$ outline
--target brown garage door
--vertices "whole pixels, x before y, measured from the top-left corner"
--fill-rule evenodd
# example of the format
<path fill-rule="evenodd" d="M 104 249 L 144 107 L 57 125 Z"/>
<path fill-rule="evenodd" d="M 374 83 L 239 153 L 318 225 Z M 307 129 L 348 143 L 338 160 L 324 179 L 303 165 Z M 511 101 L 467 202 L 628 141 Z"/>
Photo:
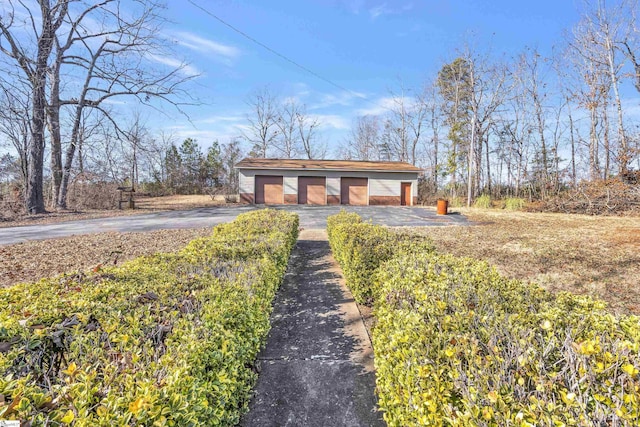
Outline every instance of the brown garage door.
<path fill-rule="evenodd" d="M 326 177 L 298 177 L 298 204 L 326 205 Z"/>
<path fill-rule="evenodd" d="M 343 177 L 341 180 L 341 204 L 354 205 L 368 205 L 368 178 L 349 178 Z"/>
<path fill-rule="evenodd" d="M 283 204 L 284 200 L 283 187 L 283 176 L 255 176 L 255 204 Z"/>

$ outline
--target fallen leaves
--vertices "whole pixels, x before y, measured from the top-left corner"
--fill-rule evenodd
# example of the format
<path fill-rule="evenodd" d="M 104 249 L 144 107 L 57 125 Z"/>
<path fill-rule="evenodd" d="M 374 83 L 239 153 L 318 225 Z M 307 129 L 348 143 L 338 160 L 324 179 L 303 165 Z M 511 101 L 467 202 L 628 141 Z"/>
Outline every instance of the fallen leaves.
<path fill-rule="evenodd" d="M 30 282 L 64 273 L 91 270 L 98 272 L 102 266 L 119 264 L 127 260 L 143 255 L 148 255 L 159 252 L 172 252 L 184 247 L 190 240 L 211 234 L 211 228 L 202 228 L 198 229 L 161 230 L 144 233 L 121 233 L 113 232 L 85 235 L 80 235 L 57 239 L 33 241 L 0 247 L 0 286 L 7 286 L 21 282 Z"/>

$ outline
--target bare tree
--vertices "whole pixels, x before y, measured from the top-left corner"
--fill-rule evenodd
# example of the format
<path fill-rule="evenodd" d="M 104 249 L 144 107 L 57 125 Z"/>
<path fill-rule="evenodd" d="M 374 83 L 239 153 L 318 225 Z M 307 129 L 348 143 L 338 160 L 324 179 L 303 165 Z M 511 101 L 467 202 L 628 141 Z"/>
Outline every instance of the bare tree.
<path fill-rule="evenodd" d="M 601 45 L 593 43 L 595 36 L 591 27 L 583 22 L 574 28 L 569 45 L 570 58 L 576 74 L 580 77 L 581 85 L 576 87 L 575 94 L 580 106 L 589 112 L 589 129 L 588 152 L 589 173 L 590 179 L 598 179 L 601 175 L 601 169 L 599 148 L 600 144 L 599 132 L 602 126 L 602 110 L 610 89 L 610 82 L 608 72 L 603 62 L 594 60 L 594 58 L 602 57 Z"/>
<path fill-rule="evenodd" d="M 242 156 L 242 152 L 240 143 L 238 139 L 233 139 L 222 146 L 221 155 L 221 159 L 222 163 L 221 168 L 221 179 L 226 195 L 237 194 L 239 190 L 239 177 L 238 172 L 235 168 L 235 164 L 241 160 Z"/>
<path fill-rule="evenodd" d="M 468 149 L 467 205 L 470 206 L 472 198 L 476 196 L 479 190 L 481 181 L 482 152 L 484 147 L 486 157 L 486 185 L 489 192 L 491 192 L 491 182 L 489 132 L 496 118 L 496 112 L 503 104 L 508 92 L 507 69 L 503 64 L 492 62 L 488 55 L 474 55 L 468 48 L 464 56 L 469 67 L 469 83 L 471 122 L 470 141 Z"/>
<path fill-rule="evenodd" d="M 444 168 L 442 167 L 441 162 L 442 142 L 440 137 L 444 123 L 444 116 L 441 110 L 442 101 L 439 97 L 438 89 L 435 83 L 431 83 L 426 85 L 422 95 L 421 100 L 425 110 L 425 119 L 428 130 L 428 134 L 425 138 L 424 142 L 431 172 L 431 180 L 433 184 L 433 189 L 437 192 L 438 186 L 439 176 Z"/>
<path fill-rule="evenodd" d="M 401 83 L 399 93 L 391 93 L 393 103 L 385 117 L 384 137 L 383 138 L 391 151 L 391 155 L 398 160 L 415 164 L 417 160 L 417 150 L 421 139 L 426 118 L 426 110 L 423 93 L 418 93 L 413 96 L 408 95 L 409 91 Z"/>
<path fill-rule="evenodd" d="M 591 28 L 591 33 L 594 37 L 591 41 L 600 45 L 601 49 L 597 50 L 603 57 L 593 57 L 592 60 L 603 62 L 609 75 L 610 85 L 613 92 L 614 103 L 617 115 L 618 153 L 618 160 L 620 172 L 624 174 L 628 171 L 628 166 L 631 156 L 625 130 L 621 98 L 619 89 L 621 70 L 624 64 L 624 58 L 619 55 L 619 50 L 630 38 L 632 27 L 632 18 L 637 6 L 637 0 L 623 0 L 612 8 L 607 8 L 604 0 L 597 0 L 596 4 L 592 6 L 592 10 L 585 15 L 586 24 Z M 609 149 L 605 154 L 609 156 Z"/>
<path fill-rule="evenodd" d="M 132 116 L 128 126 L 124 130 L 124 134 L 122 138 L 123 152 L 127 160 L 126 163 L 129 169 L 128 178 L 135 189 L 139 183 L 139 166 L 140 160 L 148 149 L 150 138 L 149 132 L 139 111 L 135 111 Z"/>
<path fill-rule="evenodd" d="M 184 64 L 166 71 L 150 66 L 150 60 L 163 54 L 163 42 L 159 36 L 161 4 L 153 0 L 130 1 L 106 0 L 91 3 L 73 2 L 66 0 L 37 0 L 38 9 L 30 3 L 15 0 L 8 0 L 9 13 L 0 20 L 0 50 L 15 62 L 14 67 L 21 69 L 30 85 L 32 96 L 32 121 L 29 154 L 29 176 L 27 192 L 27 208 L 30 213 L 44 212 L 44 200 L 42 196 L 43 157 L 45 141 L 45 118 L 51 135 L 52 169 L 57 208 L 66 208 L 66 193 L 80 137 L 84 110 L 88 108 L 104 113 L 118 127 L 114 119 L 103 106 L 104 101 L 119 96 L 134 96 L 143 104 L 150 104 L 151 99 L 159 99 L 173 103 L 181 84 L 190 78 L 181 73 Z M 61 113 L 65 107 L 70 107 L 65 113 L 73 118 L 64 157 L 61 136 Z M 30 32 L 37 45 L 20 44 L 17 33 Z M 65 85 L 66 78 L 82 82 L 78 90 L 72 90 L 73 85 Z M 48 100 L 46 90 L 48 82 L 49 86 Z"/>
<path fill-rule="evenodd" d="M 52 91 L 51 104 L 53 111 L 65 106 L 72 106 L 73 123 L 63 165 L 62 178 L 57 196 L 57 207 L 66 209 L 66 191 L 77 147 L 83 110 L 88 108 L 101 112 L 116 124 L 114 119 L 103 106 L 104 101 L 115 97 L 132 96 L 143 104 L 149 104 L 152 99 L 158 99 L 177 106 L 174 95 L 183 95 L 180 89 L 181 84 L 193 77 L 181 74 L 185 64 L 165 70 L 148 67 L 148 58 L 163 54 L 163 42 L 159 34 L 162 19 L 158 13 L 162 5 L 153 0 L 138 1 L 134 11 L 124 9 L 118 0 L 105 0 L 82 10 L 67 14 L 65 20 L 71 30 L 56 40 L 56 55 L 53 69 L 59 73 L 52 77 L 52 89 L 60 78 L 61 69 L 68 67 L 71 73 L 82 77 L 84 81 L 80 91 L 61 99 L 59 92 Z M 89 19 L 94 25 L 85 24 Z M 96 28 L 95 21 L 100 23 Z"/>
<path fill-rule="evenodd" d="M 298 133 L 298 117 L 301 108 L 295 100 L 289 99 L 279 108 L 275 124 L 278 129 L 278 137 L 274 141 L 274 147 L 279 157 L 291 159 L 296 158 L 301 151 L 300 137 Z"/>
<path fill-rule="evenodd" d="M 20 167 L 21 179 L 23 185 L 26 189 L 28 174 L 28 157 L 29 143 L 31 136 L 31 122 L 30 118 L 31 110 L 30 99 L 28 95 L 15 86 L 9 88 L 3 85 L 1 88 L 0 103 L 0 134 L 4 135 L 6 139 L 17 154 Z"/>
<path fill-rule="evenodd" d="M 274 143 L 278 135 L 277 120 L 278 115 L 277 106 L 277 101 L 266 87 L 257 91 L 250 96 L 247 103 L 251 110 L 247 115 L 248 126 L 242 133 L 243 138 L 252 145 L 250 155 L 256 157 L 266 158 Z"/>
<path fill-rule="evenodd" d="M 327 149 L 325 145 L 319 141 L 318 130 L 321 124 L 317 118 L 311 116 L 306 113 L 306 107 L 302 106 L 296 115 L 297 128 L 300 142 L 301 142 L 304 155 L 309 159 L 315 159 L 325 157 Z"/>
<path fill-rule="evenodd" d="M 46 100 L 46 87 L 48 64 L 58 30 L 62 27 L 69 8 L 69 2 L 65 0 L 59 0 L 52 2 L 48 0 L 38 0 L 39 11 L 30 10 L 23 1 L 9 0 L 4 4 L 9 10 L 0 17 L 0 51 L 14 62 L 15 66 L 20 70 L 29 86 L 31 101 L 31 115 L 30 137 L 27 144 L 27 184 L 25 197 L 27 212 L 31 214 L 36 214 L 45 212 L 43 181 L 43 165 L 45 144 Z M 18 33 L 27 28 L 33 30 L 35 42 L 35 46 L 23 45 L 18 38 Z M 28 15 L 25 23 L 17 22 L 15 8 L 16 4 L 25 8 Z"/>
<path fill-rule="evenodd" d="M 380 120 L 378 116 L 366 115 L 368 116 L 360 116 L 355 119 L 343 150 L 342 157 L 344 158 L 367 161 L 370 160 L 380 160 L 379 148 L 380 140 Z"/>
<path fill-rule="evenodd" d="M 535 154 L 542 198 L 546 197 L 546 189 L 551 180 L 550 168 L 553 162 L 552 154 L 549 146 L 547 121 L 548 111 L 549 85 L 546 83 L 550 70 L 546 65 L 549 61 L 541 56 L 536 49 L 527 49 L 519 55 L 513 76 L 514 83 L 517 87 L 516 91 L 520 96 L 521 104 L 530 119 L 530 123 L 526 126 L 536 134 L 537 149 Z"/>
<path fill-rule="evenodd" d="M 608 177 L 610 169 L 610 158 L 615 149 L 610 142 L 610 131 L 608 106 L 612 102 L 616 110 L 617 140 L 617 160 L 618 170 L 623 174 L 628 171 L 628 165 L 633 156 L 626 133 L 620 88 L 624 59 L 624 50 L 628 55 L 633 24 L 632 20 L 637 4 L 635 0 L 625 0 L 615 3 L 613 7 L 607 7 L 605 0 L 584 1 L 585 8 L 581 21 L 574 27 L 569 43 L 574 65 L 580 73 L 585 88 L 579 92 L 581 104 L 590 114 L 589 151 L 589 166 L 591 178 Z M 602 166 L 601 152 L 606 157 Z M 627 56 L 633 61 L 632 55 Z"/>

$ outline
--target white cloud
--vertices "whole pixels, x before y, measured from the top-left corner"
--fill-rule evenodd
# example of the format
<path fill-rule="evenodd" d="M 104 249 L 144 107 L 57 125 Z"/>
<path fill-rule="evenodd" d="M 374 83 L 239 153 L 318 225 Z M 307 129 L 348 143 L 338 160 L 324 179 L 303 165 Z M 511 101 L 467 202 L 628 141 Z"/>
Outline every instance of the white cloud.
<path fill-rule="evenodd" d="M 310 106 L 311 110 L 317 109 L 321 109 L 334 106 L 348 106 L 352 105 L 354 100 L 362 100 L 367 98 L 366 94 L 357 92 L 341 92 L 336 94 L 323 94 L 319 97 L 319 101 L 318 101 Z"/>
<path fill-rule="evenodd" d="M 372 102 L 368 104 L 368 107 L 356 109 L 356 116 L 377 115 L 381 115 L 387 113 L 391 109 L 397 104 L 397 97 L 381 97 L 376 100 L 372 100 Z"/>
<path fill-rule="evenodd" d="M 359 14 L 365 2 L 364 0 L 347 0 L 346 3 L 347 6 L 350 11 L 355 14 Z"/>
<path fill-rule="evenodd" d="M 231 139 L 239 137 L 247 128 L 245 115 L 235 114 L 229 114 L 211 115 L 204 118 L 195 120 L 190 123 L 185 122 L 176 124 L 168 127 L 165 130 L 171 133 L 180 141 L 190 137 L 197 139 L 202 146 L 208 146 L 214 141 L 225 142 Z"/>
<path fill-rule="evenodd" d="M 220 43 L 186 31 L 175 31 L 170 34 L 177 44 L 197 52 L 208 55 L 214 55 L 221 59 L 230 66 L 232 60 L 233 60 L 240 56 L 241 52 L 239 49 L 233 46 Z"/>
<path fill-rule="evenodd" d="M 395 15 L 404 13 L 409 11 L 413 9 L 413 3 L 407 3 L 398 8 L 396 7 L 389 7 L 386 2 L 381 4 L 373 7 L 369 9 L 369 14 L 372 20 L 374 20 L 383 15 Z"/>
<path fill-rule="evenodd" d="M 366 104 L 366 107 L 362 107 L 354 110 L 356 116 L 363 116 L 370 115 L 374 116 L 387 114 L 393 109 L 404 103 L 405 110 L 410 111 L 415 108 L 416 97 L 414 97 L 405 95 L 404 97 L 396 96 L 381 97 L 377 99 L 372 100 Z"/>
<path fill-rule="evenodd" d="M 213 124 L 232 123 L 230 124 L 241 123 L 247 120 L 243 115 L 226 115 L 228 116 L 220 115 L 216 115 L 203 119 L 197 120 L 196 123 L 209 124 Z"/>
<path fill-rule="evenodd" d="M 164 56 L 156 55 L 148 55 L 149 59 L 162 64 L 168 66 L 172 68 L 180 68 L 182 73 L 187 76 L 192 77 L 198 76 L 202 74 L 197 68 L 189 64 L 187 64 L 177 59 Z"/>
<path fill-rule="evenodd" d="M 346 130 L 350 129 L 351 125 L 349 121 L 344 117 L 339 115 L 325 114 L 311 114 L 310 117 L 317 120 L 321 126 L 326 126 L 331 127 L 335 129 L 342 130 Z"/>

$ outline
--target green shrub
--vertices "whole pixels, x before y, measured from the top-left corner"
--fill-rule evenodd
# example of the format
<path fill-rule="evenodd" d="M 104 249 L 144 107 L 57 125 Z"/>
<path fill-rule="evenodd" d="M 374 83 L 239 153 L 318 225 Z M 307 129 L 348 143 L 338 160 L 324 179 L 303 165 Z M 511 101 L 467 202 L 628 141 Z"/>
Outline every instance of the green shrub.
<path fill-rule="evenodd" d="M 490 195 L 481 195 L 475 199 L 474 206 L 474 207 L 479 208 L 487 209 L 492 207 Z"/>
<path fill-rule="evenodd" d="M 272 300 L 284 274 L 288 256 L 296 240 L 298 228 L 297 216 L 285 212 L 259 211 L 239 216 L 233 223 L 216 227 L 212 236 L 191 243 L 181 252 L 139 258 L 118 268 L 105 269 L 94 274 L 68 275 L 0 290 L 0 342 L 10 349 L 0 353 L 0 393 L 8 404 L 0 407 L 0 419 L 19 419 L 37 425 L 107 426 L 112 425 L 235 425 L 246 406 L 256 376 L 252 366 L 268 332 Z"/>
<path fill-rule="evenodd" d="M 401 234 L 384 227 L 362 222 L 359 215 L 342 211 L 338 214 L 329 217 L 327 221 L 327 228 L 331 247 L 336 260 L 342 265 L 347 284 L 357 302 L 370 305 L 373 301 L 375 292 L 374 283 L 374 275 L 380 263 L 391 258 L 396 252 L 408 250 L 431 252 L 433 248 L 431 241 L 427 237 Z"/>
<path fill-rule="evenodd" d="M 507 198 L 504 203 L 504 207 L 505 209 L 514 211 L 521 210 L 525 207 L 526 203 L 524 199 L 520 198 Z"/>
<path fill-rule="evenodd" d="M 373 336 L 379 403 L 388 426 L 538 426 L 636 425 L 640 415 L 640 319 L 635 316 L 614 316 L 606 311 L 604 303 L 587 297 L 562 293 L 554 295 L 536 286 L 504 278 L 484 262 L 404 248 L 379 266 L 373 273 L 375 294 L 374 312 L 376 319 Z M 353 268 L 347 261 L 342 268 Z"/>

